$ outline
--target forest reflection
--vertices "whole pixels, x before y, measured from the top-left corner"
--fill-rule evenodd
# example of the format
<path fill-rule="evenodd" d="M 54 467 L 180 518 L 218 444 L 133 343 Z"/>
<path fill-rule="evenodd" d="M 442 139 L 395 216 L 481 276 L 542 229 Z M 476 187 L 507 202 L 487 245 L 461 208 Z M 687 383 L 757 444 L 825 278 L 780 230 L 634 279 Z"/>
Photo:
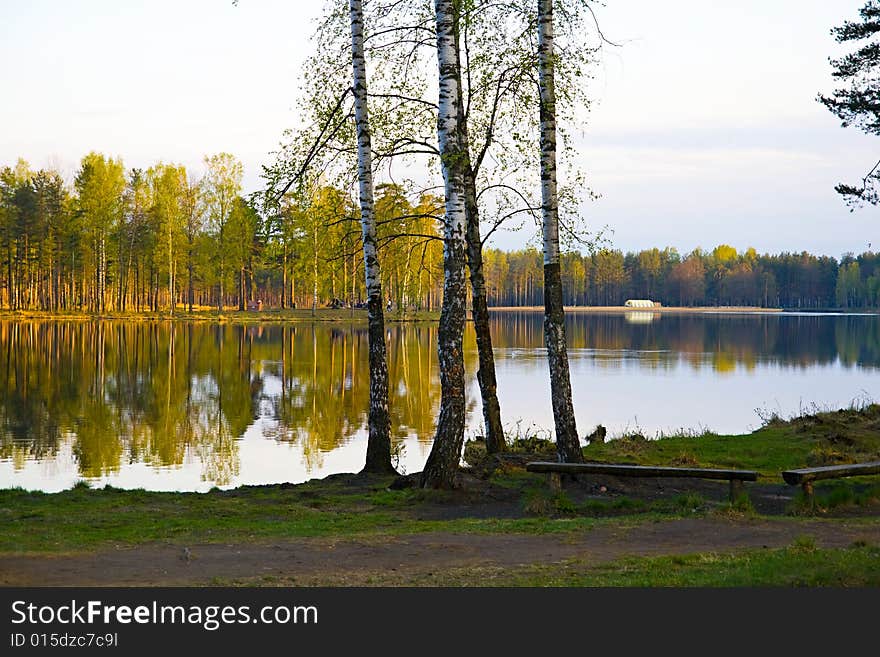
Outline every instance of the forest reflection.
<path fill-rule="evenodd" d="M 239 472 L 238 440 L 256 420 L 265 419 L 263 434 L 279 441 L 300 441 L 308 461 L 336 448 L 365 425 L 369 391 L 366 330 L 360 326 L 296 325 L 223 325 L 146 322 L 0 321 L 0 371 L 4 376 L 0 397 L 0 457 L 17 462 L 54 457 L 65 440 L 70 440 L 82 477 L 99 477 L 119 469 L 124 463 L 144 463 L 154 466 L 175 466 L 194 456 L 201 463 L 203 480 L 226 486 Z M 439 398 L 439 383 L 434 346 L 436 328 L 428 325 L 402 325 L 388 331 L 390 408 L 396 440 L 415 434 L 420 441 L 431 441 Z"/>
<path fill-rule="evenodd" d="M 594 357 L 600 366 L 619 368 L 627 357 L 637 358 L 643 367 L 671 369 L 686 365 L 696 368 L 710 367 L 717 373 L 729 372 L 739 366 L 751 369 L 760 363 L 799 367 L 840 363 L 844 365 L 874 368 L 880 365 L 880 316 L 777 313 L 736 314 L 724 313 L 665 314 L 646 312 L 628 312 L 621 314 L 607 314 L 570 312 L 566 316 L 566 336 L 573 356 Z M 492 331 L 495 346 L 538 349 L 543 345 L 542 313 L 530 311 L 505 311 L 494 313 Z"/>
<path fill-rule="evenodd" d="M 264 439 L 301 445 L 307 470 L 320 466 L 322 455 L 335 450 L 364 430 L 369 391 L 366 330 L 361 324 L 228 324 L 116 321 L 5 321 L 0 322 L 0 457 L 19 468 L 29 461 L 51 461 L 64 448 L 70 449 L 81 477 L 99 478 L 134 463 L 159 468 L 180 466 L 199 467 L 202 480 L 220 486 L 231 484 L 240 474 L 240 439 L 255 423 Z M 880 364 L 880 322 L 877 317 L 798 315 L 652 315 L 649 321 L 624 316 L 570 313 L 566 319 L 571 359 L 587 359 L 599 370 L 632 364 L 649 369 L 695 368 L 723 375 L 739 368 L 749 371 L 762 364 L 801 368 L 817 365 L 875 368 Z M 436 350 L 436 329 L 433 324 L 403 323 L 388 326 L 390 407 L 395 445 L 412 438 L 427 444 L 432 439 L 440 395 Z M 512 311 L 492 313 L 492 330 L 499 364 L 529 374 L 525 386 L 546 386 L 545 379 L 528 372 L 544 369 L 542 313 Z M 468 329 L 465 345 L 469 377 L 469 427 L 480 427 L 479 406 L 474 378 L 476 357 L 473 333 Z"/>

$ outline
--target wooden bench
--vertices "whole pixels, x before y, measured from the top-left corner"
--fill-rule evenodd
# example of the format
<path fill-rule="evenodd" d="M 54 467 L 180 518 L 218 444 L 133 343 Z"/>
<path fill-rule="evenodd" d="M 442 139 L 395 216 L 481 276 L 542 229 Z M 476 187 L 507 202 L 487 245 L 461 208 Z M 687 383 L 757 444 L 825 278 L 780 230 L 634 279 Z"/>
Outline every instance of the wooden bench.
<path fill-rule="evenodd" d="M 825 466 L 782 471 L 783 480 L 790 485 L 801 485 L 804 493 L 808 499 L 812 499 L 813 493 L 813 484 L 815 480 L 865 475 L 880 474 L 880 461 L 859 463 Z"/>
<path fill-rule="evenodd" d="M 526 466 L 526 471 L 549 474 L 550 487 L 554 490 L 561 490 L 561 474 L 593 474 L 629 477 L 669 477 L 729 480 L 730 486 L 730 500 L 734 501 L 743 493 L 743 481 L 757 481 L 758 472 L 746 470 L 696 468 L 627 465 L 590 463 L 528 462 Z"/>

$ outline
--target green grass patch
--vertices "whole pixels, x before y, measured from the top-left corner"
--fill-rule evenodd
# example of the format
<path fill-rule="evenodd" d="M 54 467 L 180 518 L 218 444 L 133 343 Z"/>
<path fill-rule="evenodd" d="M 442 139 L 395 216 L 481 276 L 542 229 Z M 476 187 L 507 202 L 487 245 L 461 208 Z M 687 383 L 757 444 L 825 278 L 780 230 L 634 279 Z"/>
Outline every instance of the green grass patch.
<path fill-rule="evenodd" d="M 563 518 L 551 517 L 496 518 L 463 517 L 444 520 L 419 519 L 423 505 L 443 504 L 447 494 L 441 491 L 404 490 L 392 491 L 383 488 L 352 492 L 331 484 L 324 490 L 305 483 L 302 487 L 284 488 L 277 486 L 249 487 L 226 491 L 215 490 L 204 494 L 153 492 L 135 490 L 75 488 L 61 493 L 49 494 L 12 489 L 0 490 L 0 515 L 4 529 L 0 536 L 0 552 L 56 552 L 95 549 L 112 544 L 133 544 L 157 541 L 176 543 L 239 541 L 302 537 L 345 537 L 380 534 L 402 534 L 428 532 L 546 533 L 588 530 L 602 520 L 588 517 Z"/>
<path fill-rule="evenodd" d="M 796 540 L 789 548 L 752 550 L 730 554 L 705 553 L 648 558 L 627 558 L 599 565 L 573 560 L 551 565 L 535 565 L 517 569 L 486 568 L 479 573 L 467 570 L 453 571 L 433 580 L 433 584 L 451 586 L 472 585 L 566 587 L 749 587 L 761 586 L 784 587 L 874 587 L 880 585 L 880 547 L 861 544 L 839 549 L 818 549 L 810 538 Z"/>
<path fill-rule="evenodd" d="M 626 437 L 611 440 L 603 444 L 588 445 L 584 450 L 585 456 L 590 461 L 666 466 L 679 464 L 682 453 L 689 455 L 688 467 L 704 467 L 749 469 L 758 471 L 764 477 L 778 479 L 782 470 L 805 466 L 807 457 L 812 450 L 817 439 L 810 437 L 794 435 L 793 430 L 782 428 L 763 428 L 751 434 L 730 436 L 707 434 L 696 437 L 688 436 L 669 436 L 654 440 Z"/>
<path fill-rule="evenodd" d="M 814 482 L 814 494 L 812 498 L 806 497 L 801 491 L 797 494 L 791 506 L 790 511 L 795 514 L 819 514 L 831 511 L 842 511 L 880 504 L 880 484 L 875 477 L 855 477 L 842 479 Z"/>
<path fill-rule="evenodd" d="M 866 547 L 842 549 L 805 549 L 797 544 L 789 548 L 774 550 L 750 551 L 742 554 L 722 555 L 712 553 L 647 559 L 629 559 L 598 567 L 587 573 L 570 572 L 567 576 L 530 576 L 513 578 L 512 585 L 619 586 L 651 587 L 664 586 L 713 587 L 764 586 L 790 587 L 795 586 L 880 586 L 880 548 Z"/>
<path fill-rule="evenodd" d="M 758 471 L 763 478 L 778 481 L 783 470 L 839 463 L 852 463 L 880 459 L 880 405 L 870 404 L 863 407 L 811 414 L 787 420 L 773 418 L 755 432 L 742 435 L 719 435 L 708 432 L 698 434 L 686 433 L 649 439 L 639 434 L 614 439 L 602 444 L 592 444 L 584 448 L 586 458 L 592 461 L 646 465 L 685 466 L 749 469 Z"/>

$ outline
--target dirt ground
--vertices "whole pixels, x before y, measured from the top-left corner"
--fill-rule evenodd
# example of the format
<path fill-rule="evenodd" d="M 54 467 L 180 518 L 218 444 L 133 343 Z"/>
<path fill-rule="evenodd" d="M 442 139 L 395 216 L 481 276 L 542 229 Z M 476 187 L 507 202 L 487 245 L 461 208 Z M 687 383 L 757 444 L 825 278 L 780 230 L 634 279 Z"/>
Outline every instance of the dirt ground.
<path fill-rule="evenodd" d="M 337 538 L 309 538 L 202 544 L 148 543 L 80 553 L 0 555 L 0 586 L 163 586 L 248 584 L 267 585 L 425 585 L 458 569 L 508 569 L 576 560 L 591 567 L 623 558 L 694 554 L 707 552 L 730 553 L 745 549 L 783 548 L 802 537 L 810 537 L 819 548 L 843 548 L 858 542 L 880 545 L 880 523 L 864 521 L 877 516 L 877 506 L 854 510 L 839 510 L 827 516 L 794 518 L 786 513 L 798 489 L 781 484 L 748 484 L 746 490 L 757 514 L 715 514 L 659 519 L 655 516 L 629 515 L 619 521 L 609 519 L 588 530 L 542 534 L 426 532 L 393 536 L 385 535 Z M 622 496 L 651 503 L 688 493 L 698 494 L 710 506 L 721 510 L 728 500 L 726 482 L 674 478 L 646 479 L 583 476 L 564 480 L 566 495 L 575 502 L 598 500 L 609 502 Z M 439 500 L 418 503 L 406 512 L 412 519 L 499 518 L 525 517 L 520 493 L 468 475 L 457 490 Z M 356 492 L 370 488 L 375 483 L 356 475 L 340 474 L 323 480 Z M 292 486 L 303 504 L 322 492 Z M 629 512 L 608 507 L 595 516 L 619 516 Z"/>
<path fill-rule="evenodd" d="M 698 518 L 644 522 L 630 527 L 603 526 L 578 534 L 504 535 L 429 533 L 388 537 L 335 540 L 305 539 L 242 544 L 206 544 L 186 546 L 155 544 L 106 550 L 94 553 L 53 556 L 0 556 L 0 586 L 54 586 L 75 585 L 98 586 L 159 586 L 273 582 L 298 585 L 354 585 L 389 582 L 404 584 L 428 580 L 435 571 L 465 567 L 486 566 L 516 567 L 523 565 L 557 563 L 571 558 L 597 564 L 628 556 L 653 556 L 707 552 L 730 552 L 747 548 L 775 548 L 787 546 L 801 536 L 811 536 L 818 547 L 846 547 L 857 541 L 880 542 L 880 526 L 852 521 Z"/>

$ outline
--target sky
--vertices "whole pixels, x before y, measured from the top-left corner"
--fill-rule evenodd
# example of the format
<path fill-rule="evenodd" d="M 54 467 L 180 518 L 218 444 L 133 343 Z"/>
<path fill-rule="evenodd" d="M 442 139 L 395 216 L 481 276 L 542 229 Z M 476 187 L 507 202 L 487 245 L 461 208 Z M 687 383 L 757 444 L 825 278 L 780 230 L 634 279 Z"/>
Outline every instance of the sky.
<path fill-rule="evenodd" d="M 583 203 L 582 216 L 589 228 L 605 228 L 611 246 L 625 251 L 670 245 L 683 253 L 727 242 L 742 251 L 751 245 L 760 252 L 807 251 L 836 256 L 880 244 L 878 209 L 868 208 L 851 213 L 833 188 L 838 181 L 857 182 L 878 158 L 875 138 L 841 125 L 815 98 L 833 88 L 828 58 L 846 52 L 831 37 L 830 28 L 856 15 L 864 0 L 669 0 L 610 0 L 596 11 L 604 33 L 620 47 L 605 46 L 594 69 L 589 93 L 595 101 L 576 140 L 577 158 L 599 200 Z M 0 166 L 24 157 L 33 167 L 56 166 L 71 180 L 81 157 L 92 150 L 122 157 L 127 167 L 146 167 L 160 160 L 181 163 L 197 171 L 205 154 L 229 151 L 244 162 L 246 192 L 260 188 L 261 166 L 271 162 L 286 129 L 297 125 L 296 103 L 302 63 L 314 45 L 309 38 L 324 2 L 280 0 L 209 0 L 0 0 Z M 492 244 L 504 249 L 524 246 L 528 233 L 498 232 Z"/>

